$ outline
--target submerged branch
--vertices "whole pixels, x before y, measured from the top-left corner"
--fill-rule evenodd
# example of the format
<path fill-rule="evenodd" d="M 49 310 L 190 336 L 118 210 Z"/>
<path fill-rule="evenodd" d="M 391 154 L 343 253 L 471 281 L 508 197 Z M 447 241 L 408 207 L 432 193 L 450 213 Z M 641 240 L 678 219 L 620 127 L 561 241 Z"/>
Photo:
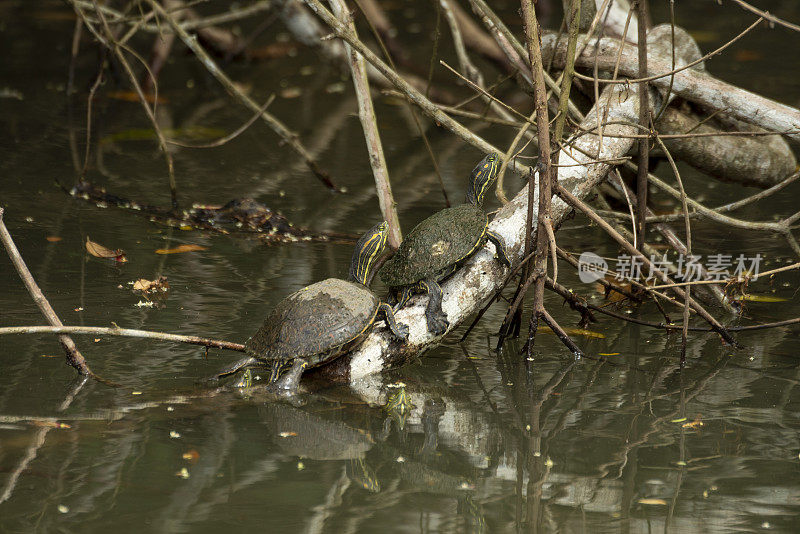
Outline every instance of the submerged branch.
<path fill-rule="evenodd" d="M 262 107 L 244 93 L 241 88 L 226 75 L 200 44 L 195 36 L 191 36 L 155 0 L 148 0 L 151 6 L 168 24 L 190 50 L 195 54 L 211 75 L 215 77 L 225 88 L 229 93 L 254 112 L 258 112 Z M 293 149 L 320 181 L 331 190 L 338 191 L 327 172 L 321 168 L 298 138 L 298 136 L 267 110 L 261 111 L 261 117 L 278 136 Z"/>
<path fill-rule="evenodd" d="M 60 335 L 69 334 L 104 335 L 141 338 L 172 342 L 189 344 L 235 351 L 244 353 L 244 345 L 237 343 L 194 336 L 190 336 L 116 327 L 68 326 L 58 325 L 56 326 L 32 326 L 0 327 L 0 335 L 27 334 L 39 334 L 43 333 Z"/>

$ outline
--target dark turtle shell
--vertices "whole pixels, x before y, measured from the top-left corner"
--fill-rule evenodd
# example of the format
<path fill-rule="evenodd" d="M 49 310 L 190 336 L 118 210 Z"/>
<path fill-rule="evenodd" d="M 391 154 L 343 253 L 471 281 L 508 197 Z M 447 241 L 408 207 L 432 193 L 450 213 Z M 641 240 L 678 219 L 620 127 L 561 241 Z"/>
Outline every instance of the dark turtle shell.
<path fill-rule="evenodd" d="M 284 298 L 273 310 L 259 329 L 245 344 L 247 355 L 267 361 L 301 358 L 307 361 L 310 367 L 320 365 L 344 353 L 362 340 L 374 322 L 379 308 L 380 300 L 361 284 L 330 278 L 308 286 Z"/>
<path fill-rule="evenodd" d="M 432 276 L 439 276 L 442 272 L 466 259 L 484 243 L 488 226 L 488 217 L 480 208 L 468 203 L 442 210 L 422 221 L 406 236 L 394 256 L 386 262 L 380 272 L 381 278 L 385 284 L 391 287 L 410 285 Z"/>

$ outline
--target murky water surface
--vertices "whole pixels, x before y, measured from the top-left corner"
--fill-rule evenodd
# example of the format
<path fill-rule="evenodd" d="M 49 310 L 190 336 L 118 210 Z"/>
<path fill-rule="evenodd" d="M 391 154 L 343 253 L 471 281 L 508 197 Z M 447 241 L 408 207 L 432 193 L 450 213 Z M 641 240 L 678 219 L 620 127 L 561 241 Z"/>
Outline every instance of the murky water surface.
<path fill-rule="evenodd" d="M 538 335 L 534 362 L 519 356 L 515 341 L 499 354 L 491 350 L 505 307 L 496 303 L 463 346 L 456 343 L 463 329 L 412 365 L 347 386 L 325 387 L 297 406 L 199 385 L 199 380 L 237 357 L 235 353 L 137 339 L 84 336 L 75 339 L 95 372 L 123 387 L 88 382 L 73 398 L 74 378 L 52 336 L 20 336 L 0 338 L 0 532 L 209 532 L 254 530 L 272 532 L 500 532 L 532 530 L 570 532 L 796 532 L 800 527 L 800 407 L 797 327 L 740 334 L 743 350 L 722 346 L 714 335 L 695 334 L 689 339 L 686 369 L 679 369 L 679 336 L 604 318 L 589 327 L 595 335 L 575 338 L 592 358 L 575 361 L 552 335 Z M 346 277 L 351 245 L 316 243 L 267 246 L 251 239 L 166 228 L 137 214 L 71 199 L 55 183 L 71 185 L 83 157 L 86 94 L 99 60 L 90 42 L 84 39 L 76 68 L 77 95 L 70 110 L 65 93 L 73 18 L 61 2 L 0 2 L 0 91 L 0 194 L 7 224 L 38 282 L 65 324 L 119 326 L 244 341 L 281 297 L 328 276 Z M 294 128 L 347 194 L 330 195 L 262 123 L 224 147 L 204 150 L 174 149 L 181 202 L 219 204 L 237 197 L 255 197 L 302 227 L 359 234 L 378 220 L 379 212 L 350 83 L 312 52 L 300 49 L 295 57 L 225 66 L 260 101 L 278 92 L 272 111 Z M 116 194 L 166 206 L 169 200 L 164 164 L 153 141 L 134 134 L 149 127 L 137 104 L 107 95 L 126 88 L 111 75 L 97 102 L 89 177 Z M 800 105 L 798 35 L 783 29 L 760 29 L 708 66 L 718 76 L 793 105 Z M 159 120 L 166 129 L 206 128 L 216 138 L 249 118 L 190 57 L 178 51 L 164 73 Z M 405 108 L 379 98 L 377 109 L 404 228 L 443 206 L 437 181 Z M 711 50 L 749 24 L 753 17 L 729 3 L 677 3 L 678 22 L 694 32 L 704 50 Z M 784 243 L 772 237 L 705 224 L 695 225 L 695 249 L 704 253 L 763 254 L 766 269 L 792 260 Z M 753 292 L 786 301 L 749 303 L 747 314 L 753 321 L 768 322 L 800 315 L 795 299 L 799 276 L 789 272 L 753 286 Z M 430 136 L 451 198 L 461 199 L 467 174 L 480 155 L 439 130 Z M 43 321 L 4 255 L 0 259 L 0 325 L 39 325 Z M 427 65 L 433 21 L 428 3 L 394 4 L 390 12 L 422 65 Z M 609 239 L 576 219 L 557 235 L 562 248 L 616 256 Z M 681 166 L 690 192 L 713 205 L 748 194 L 744 189 L 712 182 Z M 168 276 L 169 295 L 154 308 L 142 307 L 128 282 Z M 796 210 L 797 185 L 746 214 L 761 220 Z M 87 238 L 128 253 L 125 265 L 88 257 L 82 244 Z M 390 415 L 383 407 L 399 381 L 405 384 L 414 407 L 406 415 Z M 600 303 L 603 297 L 562 266 L 560 280 Z M 797 23 L 800 11 L 794 2 L 759 2 Z M 578 318 L 551 296 L 547 305 L 563 324 L 573 326 Z M 495 126 L 481 131 L 504 147 L 515 133 Z M 155 249 L 197 244 L 206 250 L 158 256 Z M 645 319 L 661 320 L 649 304 L 631 313 Z M 665 2 L 653 2 L 655 21 L 666 20 Z M 278 22 L 261 40 L 274 43 L 283 30 Z M 453 56 L 445 38 L 441 53 Z"/>

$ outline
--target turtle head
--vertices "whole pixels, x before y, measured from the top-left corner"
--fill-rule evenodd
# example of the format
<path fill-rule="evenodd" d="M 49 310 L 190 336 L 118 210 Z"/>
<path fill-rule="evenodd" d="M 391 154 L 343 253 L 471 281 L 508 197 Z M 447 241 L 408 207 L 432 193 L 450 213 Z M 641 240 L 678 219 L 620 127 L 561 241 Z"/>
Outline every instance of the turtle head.
<path fill-rule="evenodd" d="M 376 261 L 382 254 L 385 249 L 388 236 L 388 223 L 384 221 L 368 230 L 358 241 L 351 261 L 350 272 L 350 279 L 361 284 L 366 286 L 368 282 L 370 273 Z"/>
<path fill-rule="evenodd" d="M 473 170 L 471 174 L 466 196 L 466 201 L 478 207 L 481 207 L 486 193 L 490 187 L 495 181 L 500 164 L 500 158 L 497 153 L 491 153 L 483 158 Z"/>

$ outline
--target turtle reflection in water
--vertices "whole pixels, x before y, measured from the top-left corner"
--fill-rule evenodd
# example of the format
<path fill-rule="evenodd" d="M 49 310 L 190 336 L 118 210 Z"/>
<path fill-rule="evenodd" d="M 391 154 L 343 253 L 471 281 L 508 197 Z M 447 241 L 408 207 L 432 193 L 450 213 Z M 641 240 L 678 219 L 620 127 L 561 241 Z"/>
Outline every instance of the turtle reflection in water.
<path fill-rule="evenodd" d="M 330 278 L 308 286 L 286 297 L 274 308 L 258 331 L 245 344 L 246 358 L 220 372 L 218 376 L 231 374 L 244 367 L 260 363 L 269 365 L 271 369 L 268 387 L 278 393 L 296 391 L 302 372 L 308 367 L 315 367 L 331 361 L 356 347 L 366 338 L 380 313 L 396 338 L 405 341 L 408 337 L 408 326 L 395 322 L 393 310 L 367 288 L 373 266 L 385 249 L 388 235 L 388 224 L 384 222 L 373 227 L 358 241 L 351 262 L 348 281 Z M 291 370 L 282 373 L 290 365 Z"/>
<path fill-rule="evenodd" d="M 498 155 L 493 153 L 486 156 L 472 171 L 465 204 L 441 210 L 418 224 L 405 238 L 394 256 L 386 262 L 380 272 L 381 278 L 391 289 L 397 301 L 395 311 L 404 305 L 413 293 L 428 293 L 429 301 L 426 310 L 426 318 L 429 332 L 438 335 L 443 334 L 449 325 L 446 314 L 442 309 L 442 291 L 439 284 L 485 245 L 487 239 L 494 244 L 499 261 L 506 267 L 510 267 L 502 238 L 488 229 L 488 217 L 482 208 L 485 194 L 496 178 L 500 162 Z"/>
<path fill-rule="evenodd" d="M 342 460 L 346 461 L 344 473 L 350 481 L 361 488 L 373 493 L 380 492 L 381 486 L 375 472 L 368 464 L 365 458 L 366 454 L 376 443 L 370 434 L 361 429 L 352 427 L 340 421 L 326 419 L 309 410 L 292 406 L 285 403 L 267 403 L 258 409 L 272 434 L 278 437 L 275 442 L 284 454 L 302 459 L 321 461 L 331 461 Z"/>

